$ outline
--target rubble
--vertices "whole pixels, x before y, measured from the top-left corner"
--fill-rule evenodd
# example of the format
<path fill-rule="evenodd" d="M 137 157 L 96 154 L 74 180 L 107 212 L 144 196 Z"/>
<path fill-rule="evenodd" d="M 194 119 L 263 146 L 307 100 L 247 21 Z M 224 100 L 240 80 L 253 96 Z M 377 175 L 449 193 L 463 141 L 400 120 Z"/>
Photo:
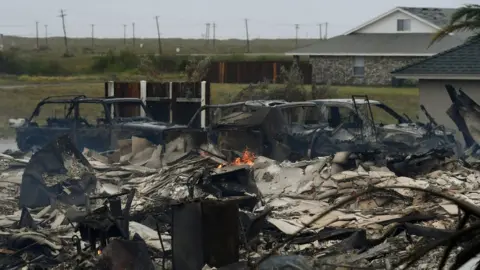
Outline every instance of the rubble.
<path fill-rule="evenodd" d="M 54 143 L 35 153 L 30 159 L 1 154 L 2 215 L 0 221 L 2 269 L 17 269 L 25 266 L 82 268 L 88 269 L 115 269 L 119 267 L 149 269 L 163 265 L 167 268 L 179 266 L 176 256 L 188 256 L 192 262 L 195 255 L 197 264 L 186 268 L 217 267 L 236 262 L 254 264 L 278 247 L 275 256 L 260 263 L 259 269 L 289 265 L 298 269 L 335 269 L 334 265 L 372 267 L 395 266 L 410 255 L 415 248 L 435 239 L 441 239 L 454 233 L 461 207 L 444 198 L 439 198 L 407 187 L 443 192 L 474 205 L 480 203 L 480 172 L 463 167 L 459 162 L 447 162 L 442 169 L 412 178 L 396 175 L 385 167 L 378 167 L 353 153 L 343 152 L 331 157 L 323 157 L 297 162 L 278 162 L 264 157 L 251 155 L 230 161 L 222 154 L 200 149 L 181 149 L 174 160 L 155 168 L 148 166 L 155 151 L 144 151 L 155 147 L 134 138 L 130 151 L 126 151 L 115 160 L 86 149 L 85 156 L 70 148 L 67 138 L 61 138 Z M 239 211 L 236 219 L 230 209 L 200 227 L 211 229 L 193 234 L 213 239 L 221 234 L 221 227 L 231 236 L 238 241 L 227 257 L 225 248 L 215 251 L 211 245 L 186 253 L 193 241 L 179 242 L 175 235 L 180 228 L 173 215 L 176 205 L 194 205 L 199 203 L 233 201 Z M 63 186 L 49 193 L 49 201 L 41 206 L 22 204 L 23 197 L 35 197 L 24 187 L 32 175 L 43 178 L 43 183 Z M 93 188 L 82 189 L 83 201 L 61 199 L 58 195 L 66 192 L 74 178 L 81 180 L 81 175 L 86 172 L 92 173 Z M 46 180 L 46 171 L 38 173 L 39 164 L 48 164 L 50 172 L 70 166 L 78 170 L 64 170 L 54 183 Z M 382 187 L 389 187 L 379 192 L 365 194 L 324 215 L 332 206 L 342 202 L 352 195 Z M 419 269 L 431 269 L 439 259 L 418 262 Z M 182 234 L 186 233 L 196 221 L 191 215 Z M 232 258 L 222 262 L 211 258 L 223 253 L 220 258 Z M 149 152 L 142 159 L 134 157 L 143 152 Z M 68 149 L 73 155 L 60 155 Z"/>
<path fill-rule="evenodd" d="M 162 145 L 156 145 L 145 139 L 136 137 L 117 141 L 117 150 L 100 153 L 86 148 L 79 151 L 68 136 L 62 136 L 31 155 L 13 152 L 0 154 L 0 184 L 2 191 L 0 198 L 0 269 L 165 269 L 197 270 L 202 269 L 342 269 L 361 268 L 396 269 L 410 266 L 416 269 L 434 269 L 440 264 L 456 269 L 469 260 L 478 248 L 477 232 L 480 228 L 480 189 L 480 174 L 468 159 L 475 155 L 458 159 L 442 152 L 452 150 L 430 146 L 400 158 L 387 149 L 378 152 L 361 146 L 309 159 L 280 160 L 257 155 L 249 149 L 240 152 L 212 144 L 194 145 L 187 133 Z M 472 105 L 468 98 L 460 95 L 453 107 Z M 435 140 L 428 140 L 425 144 L 435 144 Z M 467 122 L 468 130 L 474 126 Z M 440 129 L 432 118 L 431 123 Z"/>

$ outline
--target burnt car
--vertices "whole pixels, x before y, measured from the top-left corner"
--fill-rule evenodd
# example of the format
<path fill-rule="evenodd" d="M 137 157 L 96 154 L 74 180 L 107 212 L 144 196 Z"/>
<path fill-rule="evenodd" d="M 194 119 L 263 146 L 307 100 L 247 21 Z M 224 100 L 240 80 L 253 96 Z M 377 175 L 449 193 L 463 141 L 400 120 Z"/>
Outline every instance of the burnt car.
<path fill-rule="evenodd" d="M 399 114 L 389 107 L 377 101 L 370 101 L 365 95 L 361 98 L 355 97 L 351 99 L 325 99 L 300 102 L 250 101 L 230 104 L 205 106 L 200 109 L 208 112 L 210 123 L 206 131 L 209 140 L 224 149 L 241 151 L 247 148 L 258 154 L 266 156 L 280 161 L 287 160 L 296 160 L 321 156 L 330 155 L 340 151 L 363 152 L 379 152 L 388 153 L 391 160 L 404 159 L 408 156 L 423 155 L 432 151 L 441 152 L 441 155 L 450 156 L 455 147 L 455 140 L 452 132 L 447 130 L 433 122 L 425 124 L 414 122 L 407 117 Z"/>
<path fill-rule="evenodd" d="M 144 138 L 155 144 L 164 144 L 172 138 L 177 136 L 177 131 L 186 129 L 186 126 L 177 125 L 154 121 L 148 109 L 140 98 L 117 98 L 113 97 L 103 98 L 96 98 L 79 95 L 69 96 L 56 96 L 48 97 L 40 101 L 29 118 L 21 119 L 10 119 L 10 126 L 16 129 L 16 140 L 18 148 L 22 151 L 29 151 L 38 149 L 55 139 L 63 135 L 68 134 L 73 138 L 77 146 L 81 151 L 84 147 L 101 152 L 116 149 L 118 140 L 129 139 L 133 136 Z"/>
<path fill-rule="evenodd" d="M 325 99 L 313 100 L 321 109 L 324 118 L 327 118 L 329 128 L 336 130 L 328 137 L 336 141 L 337 148 L 344 147 L 341 142 L 361 141 L 365 141 L 373 144 L 380 145 L 390 152 L 401 152 L 418 153 L 436 148 L 446 148 L 456 150 L 455 132 L 437 124 L 426 111 L 422 105 L 422 109 L 430 120 L 428 123 L 413 122 L 408 116 L 399 114 L 387 105 L 375 100 L 369 100 L 367 96 L 356 97 L 354 96 L 350 99 Z M 316 144 L 313 140 L 312 144 Z"/>

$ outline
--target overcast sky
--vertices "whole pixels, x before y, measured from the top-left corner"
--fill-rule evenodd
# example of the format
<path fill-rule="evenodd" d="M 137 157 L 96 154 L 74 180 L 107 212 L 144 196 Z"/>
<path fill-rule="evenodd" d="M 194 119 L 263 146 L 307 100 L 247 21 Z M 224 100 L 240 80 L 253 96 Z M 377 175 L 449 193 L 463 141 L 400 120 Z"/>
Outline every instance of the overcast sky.
<path fill-rule="evenodd" d="M 35 37 L 35 21 L 39 21 L 39 31 L 41 36 L 45 35 L 44 25 L 48 24 L 48 36 L 61 36 L 62 32 L 61 20 L 58 16 L 61 8 L 65 10 L 67 15 L 65 18 L 68 35 L 78 37 L 90 36 L 91 30 L 90 24 L 95 24 L 95 37 L 123 37 L 123 24 L 127 24 L 127 35 L 132 36 L 132 22 L 135 22 L 136 37 L 156 37 L 156 26 L 154 17 L 158 15 L 162 37 L 202 38 L 208 22 L 216 24 L 216 37 L 220 39 L 231 38 L 245 38 L 245 17 L 249 20 L 250 38 L 295 38 L 295 24 L 299 24 L 299 37 L 317 38 L 319 34 L 318 23 L 328 22 L 328 36 L 337 35 L 397 6 L 434 7 L 456 7 L 469 3 L 480 4 L 480 0 L 471 0 L 467 2 L 460 0 L 331 0 L 243 0 L 239 1 L 227 0 L 107 0 L 16 0 L 12 1 L 4 0 L 0 9 L 0 34 Z M 214 30 L 210 30 L 211 38 Z"/>

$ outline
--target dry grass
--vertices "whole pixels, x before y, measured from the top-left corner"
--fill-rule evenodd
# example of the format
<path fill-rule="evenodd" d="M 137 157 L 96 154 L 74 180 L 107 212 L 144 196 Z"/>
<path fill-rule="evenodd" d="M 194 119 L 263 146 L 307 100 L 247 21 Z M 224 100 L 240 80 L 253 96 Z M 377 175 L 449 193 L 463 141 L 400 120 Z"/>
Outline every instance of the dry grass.
<path fill-rule="evenodd" d="M 29 117 L 37 103 L 42 99 L 48 96 L 56 95 L 75 94 L 84 94 L 88 96 L 104 96 L 104 83 L 96 82 L 98 83 L 73 83 L 53 85 L 37 85 L 19 86 L 14 88 L 4 89 L 0 89 L 0 133 L 4 136 L 10 136 L 14 132 L 8 128 L 8 118 L 18 118 Z M 378 100 L 383 102 L 390 106 L 398 112 L 405 113 L 411 117 L 415 117 L 418 111 L 418 89 L 414 88 L 385 88 L 353 87 L 349 86 L 347 87 L 337 87 L 339 97 L 350 97 L 354 95 L 366 94 L 372 99 Z M 212 84 L 212 103 L 225 103 L 230 101 L 232 96 L 239 92 L 245 85 L 223 84 Z M 98 115 L 99 111 L 93 110 L 88 116 Z M 61 109 L 60 107 L 56 112 Z"/>

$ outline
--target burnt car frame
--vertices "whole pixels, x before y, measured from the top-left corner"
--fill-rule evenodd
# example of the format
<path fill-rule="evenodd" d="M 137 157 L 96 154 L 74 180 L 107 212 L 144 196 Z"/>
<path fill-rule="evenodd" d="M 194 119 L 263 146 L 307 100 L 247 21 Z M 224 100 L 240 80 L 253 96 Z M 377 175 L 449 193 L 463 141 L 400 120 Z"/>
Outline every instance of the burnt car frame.
<path fill-rule="evenodd" d="M 268 101 L 251 101 L 220 105 L 212 105 L 201 107 L 195 116 L 199 116 L 201 110 L 206 110 L 210 120 L 210 125 L 205 129 L 210 141 L 224 149 L 239 151 L 248 148 L 258 154 L 278 160 L 295 160 L 333 154 L 340 151 L 363 151 L 375 149 L 379 151 L 385 150 L 402 155 L 424 153 L 437 148 L 447 149 L 454 148 L 455 142 L 453 133 L 433 123 L 422 124 L 414 122 L 406 116 L 402 116 L 386 105 L 378 101 L 369 100 L 367 96 L 354 96 L 350 99 L 322 99 L 302 102 Z M 380 110 L 392 119 L 394 123 L 376 123 L 372 111 L 372 107 Z M 339 111 L 344 111 L 343 116 Z"/>
<path fill-rule="evenodd" d="M 102 152 L 116 149 L 118 140 L 129 139 L 133 136 L 144 138 L 155 144 L 164 144 L 170 140 L 170 135 L 179 130 L 183 130 L 188 127 L 173 124 L 154 121 L 148 109 L 140 98 L 117 98 L 113 97 L 99 98 L 87 97 L 83 95 L 67 95 L 47 97 L 39 102 L 30 117 L 25 119 L 15 126 L 17 146 L 22 151 L 28 151 L 40 148 L 49 142 L 63 135 L 69 134 L 79 149 L 87 148 Z M 44 124 L 39 124 L 37 119 L 41 111 L 51 104 L 63 106 L 63 113 L 60 118 L 56 114 L 52 117 L 47 117 Z M 88 121 L 82 112 L 82 106 L 89 107 L 84 104 L 97 105 L 100 109 L 100 115 L 96 118 L 94 123 Z"/>

